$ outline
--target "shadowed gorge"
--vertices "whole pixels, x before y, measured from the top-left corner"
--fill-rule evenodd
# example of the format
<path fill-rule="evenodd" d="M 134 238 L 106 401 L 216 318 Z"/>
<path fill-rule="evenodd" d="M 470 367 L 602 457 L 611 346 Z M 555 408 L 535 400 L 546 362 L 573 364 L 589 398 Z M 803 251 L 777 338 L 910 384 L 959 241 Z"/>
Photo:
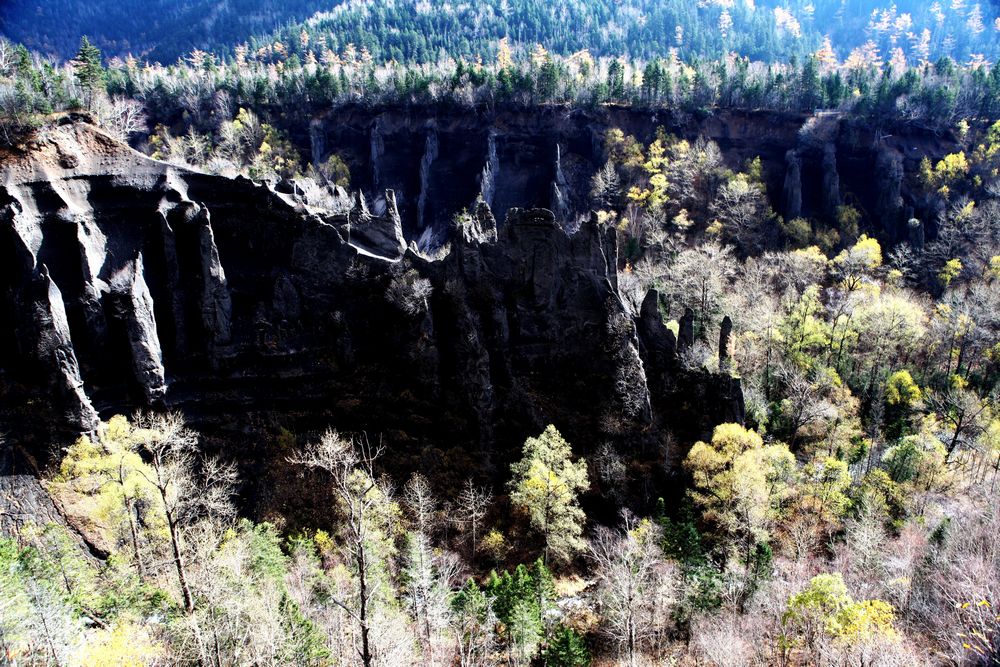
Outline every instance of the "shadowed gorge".
<path fill-rule="evenodd" d="M 309 208 L 300 195 L 281 193 L 248 180 L 205 175 L 149 160 L 79 121 L 40 134 L 26 156 L 11 162 L 3 189 L 6 336 L 16 343 L 3 359 L 4 419 L 18 438 L 35 431 L 36 440 L 93 429 L 96 418 L 146 407 L 181 409 L 226 451 L 238 447 L 247 413 L 270 429 L 317 430 L 332 422 L 345 429 L 386 434 L 395 449 L 416 451 L 442 437 L 487 453 L 506 448 L 548 421 L 565 422 L 568 433 L 601 432 L 654 446 L 663 426 L 694 439 L 718 422 L 743 420 L 738 379 L 682 369 L 654 304 L 644 309 L 638 330 L 617 292 L 618 251 L 614 232 L 590 219 L 570 236 L 547 210 L 509 207 L 499 229 L 489 206 L 480 200 L 469 219 L 451 230 L 451 248 L 430 259 L 407 244 L 393 191 L 386 190 L 377 216 L 359 194 L 344 215 Z M 379 185 L 398 186 L 399 166 L 382 164 Z M 48 418 L 18 421 L 23 410 L 48 404 Z M 500 179 L 496 188 L 513 202 L 519 194 Z M 265 447 L 249 457 L 269 457 Z"/>
<path fill-rule="evenodd" d="M 934 223 L 938 210 L 915 186 L 920 160 L 927 155 L 936 160 L 960 146 L 955 136 L 900 123 L 883 130 L 861 120 L 835 113 L 803 114 L 722 110 L 699 120 L 682 113 L 611 107 L 589 110 L 551 105 L 528 109 L 438 110 L 432 107 L 376 107 L 348 106 L 318 116 L 306 126 L 291 126 L 287 129 L 304 155 L 317 165 L 335 154 L 349 165 L 352 183 L 371 197 L 375 211 L 383 205 L 382 191 L 393 189 L 407 239 L 418 239 L 428 226 L 447 231 L 455 214 L 472 207 L 481 191 L 500 221 L 512 207 L 542 207 L 557 211 L 560 224 L 571 228 L 590 213 L 592 176 L 605 160 L 605 133 L 612 127 L 649 142 L 659 128 L 691 142 L 699 138 L 717 143 L 726 164 L 735 169 L 759 156 L 768 195 L 784 218 L 832 218 L 838 206 L 849 201 L 861 210 L 871 231 L 893 242 L 906 237 L 906 221 L 914 217 Z M 895 196 L 883 193 L 895 181 Z M 898 163 L 900 172 L 887 168 Z"/>

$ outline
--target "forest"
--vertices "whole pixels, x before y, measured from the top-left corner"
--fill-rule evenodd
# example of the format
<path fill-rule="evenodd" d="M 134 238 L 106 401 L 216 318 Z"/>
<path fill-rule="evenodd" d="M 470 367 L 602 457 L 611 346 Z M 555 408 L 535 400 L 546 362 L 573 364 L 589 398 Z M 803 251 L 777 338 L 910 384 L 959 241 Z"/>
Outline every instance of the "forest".
<path fill-rule="evenodd" d="M 409 0 L 391 3 L 249 0 L 164 2 L 47 0 L 10 0 L 0 7 L 0 25 L 6 36 L 48 56 L 72 57 L 83 33 L 113 57 L 137 56 L 167 64 L 196 50 L 231 56 L 235 45 L 246 44 L 254 51 L 280 46 L 304 59 L 310 51 L 318 57 L 327 50 L 340 54 L 348 45 L 367 50 L 378 62 L 437 63 L 443 58 L 490 59 L 496 55 L 498 40 L 506 37 L 518 44 L 540 43 L 563 57 L 587 48 L 596 56 L 653 60 L 674 51 L 683 59 L 718 59 L 731 52 L 770 63 L 806 58 L 830 40 L 839 59 L 870 41 L 886 53 L 900 51 L 911 61 L 949 56 L 963 63 L 978 56 L 993 61 L 998 55 L 996 4 L 966 0 L 917 1 L 838 0 L 829 2 L 757 0 L 708 0 L 701 2 L 634 0 L 590 0 L 548 4 L 532 0 L 487 0 L 473 4 L 456 4 L 434 0 Z"/>
<path fill-rule="evenodd" d="M 504 108 L 633 109 L 699 120 L 730 110 L 799 114 L 803 145 L 822 147 L 823 119 L 851 118 L 878 137 L 914 127 L 953 145 L 942 155 L 906 156 L 920 167 L 904 181 L 925 216 L 890 230 L 846 191 L 809 216 L 789 214 L 789 194 L 769 191 L 759 158 L 732 165 L 712 139 L 681 137 L 664 128 L 645 138 L 611 126 L 600 138 L 601 165 L 589 176 L 588 207 L 619 248 L 616 291 L 631 320 L 652 309 L 675 339 L 690 338 L 678 358 L 683 370 L 739 377 L 747 417 L 685 442 L 667 433 L 654 449 L 604 437 L 613 424 L 587 442 L 567 441 L 568 425 L 553 422 L 513 444 L 509 462 L 455 476 L 442 462 L 401 473 L 391 434 L 328 430 L 284 435 L 276 446 L 280 476 L 321 499 L 304 517 L 253 512 L 238 452 L 214 452 L 179 411 L 106 415 L 94 432 L 52 447 L 39 482 L 67 520 L 23 523 L 0 537 L 0 663 L 16 665 L 421 665 L 582 667 L 588 665 L 1000 665 L 1000 502 L 1000 79 L 999 22 L 981 4 L 903 2 L 881 10 L 855 0 L 828 3 L 648 2 L 540 4 L 506 0 L 470 5 L 348 2 L 304 20 L 313 3 L 274 8 L 272 25 L 241 19 L 235 2 L 208 44 L 170 28 L 175 43 L 142 33 L 92 32 L 96 39 L 7 31 L 24 1 L 0 9 L 10 41 L 0 38 L 0 165 L 72 116 L 177 168 L 296 186 L 316 209 L 341 210 L 358 174 L 336 151 L 321 160 L 301 138 L 313 117 L 342 109 L 395 107 L 470 114 Z M 385 301 L 411 315 L 428 309 L 430 284 L 405 273 L 393 279 Z M 413 251 L 425 259 L 448 254 L 472 214 L 457 213 L 450 234 Z M 93 22 L 98 4 L 51 3 Z M 895 207 L 898 193 L 879 195 L 877 209 Z M 162 66 L 145 53 L 178 60 Z"/>

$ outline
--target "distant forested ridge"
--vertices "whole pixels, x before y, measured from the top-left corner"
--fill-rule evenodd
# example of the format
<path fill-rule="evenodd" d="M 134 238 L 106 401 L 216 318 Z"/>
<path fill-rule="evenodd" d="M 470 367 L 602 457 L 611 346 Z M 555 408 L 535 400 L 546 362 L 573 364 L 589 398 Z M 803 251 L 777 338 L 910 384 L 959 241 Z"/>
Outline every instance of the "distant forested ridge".
<path fill-rule="evenodd" d="M 109 0 L 86 2 L 77 0 L 6 0 L 0 4 L 0 33 L 37 51 L 50 55 L 70 57 L 76 53 L 81 34 L 88 34 L 97 46 L 110 55 L 132 54 L 166 62 L 171 61 L 195 49 L 220 51 L 253 35 L 266 33 L 287 22 L 301 20 L 332 4 L 332 0 Z"/>
<path fill-rule="evenodd" d="M 730 53 L 773 63 L 807 56 L 825 45 L 843 59 L 854 50 L 876 48 L 914 62 L 947 55 L 963 61 L 978 55 L 995 61 L 998 51 L 997 6 L 960 0 L 942 2 L 857 0 L 793 0 L 786 2 L 743 0 L 591 0 L 551 3 L 534 0 L 486 0 L 478 3 L 456 4 L 439 0 L 425 0 L 390 3 L 370 3 L 355 1 L 344 2 L 331 11 L 315 15 L 301 26 L 292 26 L 280 32 L 277 39 L 293 51 L 326 46 L 336 51 L 348 44 L 369 50 L 376 59 L 434 62 L 443 54 L 471 57 L 493 53 L 497 39 L 507 36 L 515 44 L 541 43 L 554 52 L 565 55 L 585 49 L 597 55 L 648 59 L 665 56 L 674 50 L 680 58 L 718 58 Z M 256 40 L 254 45 L 266 47 L 266 41 Z"/>
<path fill-rule="evenodd" d="M 548 3 L 532 0 L 486 0 L 476 3 L 452 3 L 441 0 L 406 0 L 393 3 L 325 0 L 247 0 L 166 2 L 46 0 L 9 0 L 0 7 L 0 32 L 34 50 L 65 57 L 74 54 L 79 35 L 87 34 L 109 55 L 143 55 L 162 62 L 172 61 L 196 48 L 223 54 L 244 41 L 254 50 L 274 50 L 320 57 L 326 49 L 338 54 L 349 45 L 368 52 L 376 61 L 436 62 L 445 57 L 490 58 L 495 54 L 498 40 L 506 36 L 514 45 L 544 44 L 553 53 L 567 55 L 585 49 L 596 55 L 647 59 L 666 56 L 673 50 L 681 58 L 718 58 L 730 53 L 774 63 L 803 57 L 825 47 L 840 59 L 877 49 L 890 58 L 915 63 L 947 55 L 961 62 L 980 59 L 995 61 L 1000 53 L 1000 14 L 995 3 L 954 0 L 927 2 L 920 0 L 791 0 L 786 2 L 745 0 L 594 0 Z"/>

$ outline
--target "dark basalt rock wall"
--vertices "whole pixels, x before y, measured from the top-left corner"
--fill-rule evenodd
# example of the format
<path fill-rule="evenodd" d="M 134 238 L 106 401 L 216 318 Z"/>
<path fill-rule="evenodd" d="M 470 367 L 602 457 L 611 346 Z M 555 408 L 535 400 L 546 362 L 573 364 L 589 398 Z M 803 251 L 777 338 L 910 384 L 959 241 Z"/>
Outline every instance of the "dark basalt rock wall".
<path fill-rule="evenodd" d="M 384 214 L 375 216 L 360 194 L 349 213 L 338 215 L 312 208 L 290 187 L 287 195 L 242 178 L 230 179 L 182 170 L 147 159 L 84 123 L 49 129 L 24 156 L 6 156 L 0 196 L 0 428 L 36 450 L 93 428 L 97 418 L 145 407 L 181 409 L 227 455 L 264 465 L 287 456 L 262 435 L 286 428 L 306 436 L 329 426 L 381 435 L 395 451 L 418 451 L 428 445 L 463 448 L 483 460 L 505 461 L 527 436 L 554 422 L 581 450 L 607 439 L 654 447 L 669 429 L 683 441 L 707 435 L 715 423 L 744 419 L 738 379 L 680 367 L 674 338 L 664 327 L 653 292 L 636 320 L 626 311 L 617 290 L 618 257 L 614 232 L 591 219 L 569 236 L 548 210 L 509 207 L 500 229 L 489 206 L 480 201 L 469 221 L 452 230 L 450 251 L 432 260 L 411 249 L 393 191 L 383 192 Z M 500 166 L 496 191 L 514 201 Z M 396 184 L 389 168 L 380 166 L 379 184 Z M 395 155 L 387 139 L 384 156 Z"/>

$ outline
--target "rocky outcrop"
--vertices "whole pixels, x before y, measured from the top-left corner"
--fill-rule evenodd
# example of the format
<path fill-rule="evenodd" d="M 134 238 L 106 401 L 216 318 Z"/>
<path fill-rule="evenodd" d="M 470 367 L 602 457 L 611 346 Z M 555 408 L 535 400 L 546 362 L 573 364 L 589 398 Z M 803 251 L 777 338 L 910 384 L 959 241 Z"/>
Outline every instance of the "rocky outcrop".
<path fill-rule="evenodd" d="M 63 527 L 72 543 L 84 557 L 108 557 L 107 551 L 87 540 L 85 535 L 64 511 L 62 504 L 49 493 L 41 480 L 36 462 L 17 445 L 0 439 L 0 535 L 22 541 L 31 540 L 31 533 L 39 528 L 54 524 Z"/>
<path fill-rule="evenodd" d="M 797 150 L 789 150 L 786 154 L 786 173 L 783 190 L 784 197 L 785 215 L 788 221 L 802 216 L 802 188 L 801 161 Z"/>
<path fill-rule="evenodd" d="M 355 202 L 348 216 L 347 237 L 349 242 L 364 251 L 385 259 L 399 260 L 406 250 L 406 243 L 403 235 L 400 217 L 397 208 L 395 193 L 391 190 L 385 190 L 386 209 L 384 215 L 374 215 L 370 213 L 363 194 L 358 192 L 355 197 Z"/>
<path fill-rule="evenodd" d="M 473 213 L 469 220 L 470 224 L 462 226 L 460 231 L 467 243 L 482 243 L 495 242 L 497 238 L 497 224 L 491 209 L 485 200 L 480 199 L 476 203 Z"/>
<path fill-rule="evenodd" d="M 727 316 L 723 319 L 720 332 L 719 373 L 709 373 L 703 369 L 693 370 L 682 359 L 681 353 L 693 345 L 693 312 L 687 309 L 679 324 L 681 336 L 675 341 L 673 332 L 664 325 L 659 308 L 660 296 L 656 290 L 650 290 L 643 300 L 637 326 L 640 353 L 646 366 L 653 418 L 659 420 L 661 415 L 682 415 L 689 428 L 670 427 L 672 431 L 684 437 L 691 437 L 715 424 L 726 422 L 742 423 L 745 419 L 745 408 L 740 380 L 731 375 L 728 348 L 733 321 Z"/>
<path fill-rule="evenodd" d="M 637 324 L 639 333 L 640 349 L 651 365 L 658 368 L 665 368 L 676 355 L 677 351 L 677 342 L 673 332 L 664 325 L 659 307 L 660 295 L 656 289 L 650 289 L 646 294 L 641 306 L 639 319 Z"/>
<path fill-rule="evenodd" d="M 881 231 L 885 238 L 894 243 L 897 239 L 903 203 L 901 194 L 904 172 L 902 159 L 899 154 L 892 150 L 884 148 L 878 154 L 876 165 L 878 195 L 875 206 L 875 215 L 881 227 Z"/>
<path fill-rule="evenodd" d="M 51 424 L 67 435 L 94 428 L 97 408 L 103 416 L 149 406 L 182 410 L 219 447 L 239 447 L 240 458 L 265 464 L 274 452 L 246 445 L 248 429 L 290 429 L 305 436 L 327 426 L 384 435 L 389 444 L 407 451 L 443 445 L 507 456 L 529 435 L 552 422 L 584 450 L 602 437 L 635 444 L 657 441 L 668 428 L 686 441 L 708 435 L 717 418 L 743 419 L 739 383 L 728 376 L 683 369 L 677 351 L 693 344 L 693 315 L 682 321 L 680 346 L 660 319 L 654 291 L 634 319 L 619 297 L 616 233 L 592 217 L 569 235 L 549 210 L 511 208 L 501 226 L 483 199 L 453 225 L 451 245 L 431 258 L 407 244 L 395 191 L 386 191 L 384 212 L 376 214 L 360 193 L 344 214 L 312 208 L 293 187 L 272 188 L 244 179 L 227 179 L 170 167 L 141 156 L 85 124 L 69 124 L 41 136 L 29 154 L 6 163 L 0 194 L 4 208 L 2 253 L 18 259 L 0 272 L 0 307 L 15 331 L 0 334 L 18 342 L 0 354 L 0 390 L 4 428 L 29 442 L 37 424 Z M 69 152 L 80 156 L 75 167 L 64 167 L 57 156 Z M 29 411 L 46 412 L 29 421 L 21 417 Z M 32 397 L 49 396 L 41 408 Z"/>
<path fill-rule="evenodd" d="M 145 402 L 152 406 L 159 406 L 166 391 L 166 384 L 162 353 L 153 310 L 153 301 L 143 275 L 144 271 L 142 255 L 140 255 L 112 277 L 108 302 L 116 318 L 124 323 L 127 334 L 130 355 L 135 377 L 141 388 Z"/>
<path fill-rule="evenodd" d="M 672 371 L 676 369 L 677 342 L 673 332 L 665 326 L 659 307 L 660 295 L 656 289 L 650 289 L 645 296 L 641 306 L 637 327 L 640 353 L 648 369 L 648 382 L 651 393 L 660 395 L 665 394 L 671 381 Z"/>
<path fill-rule="evenodd" d="M 821 205 L 823 213 L 830 219 L 835 219 L 837 208 L 841 205 L 840 178 L 837 166 L 836 145 L 832 143 L 826 143 L 823 148 L 822 169 Z"/>

